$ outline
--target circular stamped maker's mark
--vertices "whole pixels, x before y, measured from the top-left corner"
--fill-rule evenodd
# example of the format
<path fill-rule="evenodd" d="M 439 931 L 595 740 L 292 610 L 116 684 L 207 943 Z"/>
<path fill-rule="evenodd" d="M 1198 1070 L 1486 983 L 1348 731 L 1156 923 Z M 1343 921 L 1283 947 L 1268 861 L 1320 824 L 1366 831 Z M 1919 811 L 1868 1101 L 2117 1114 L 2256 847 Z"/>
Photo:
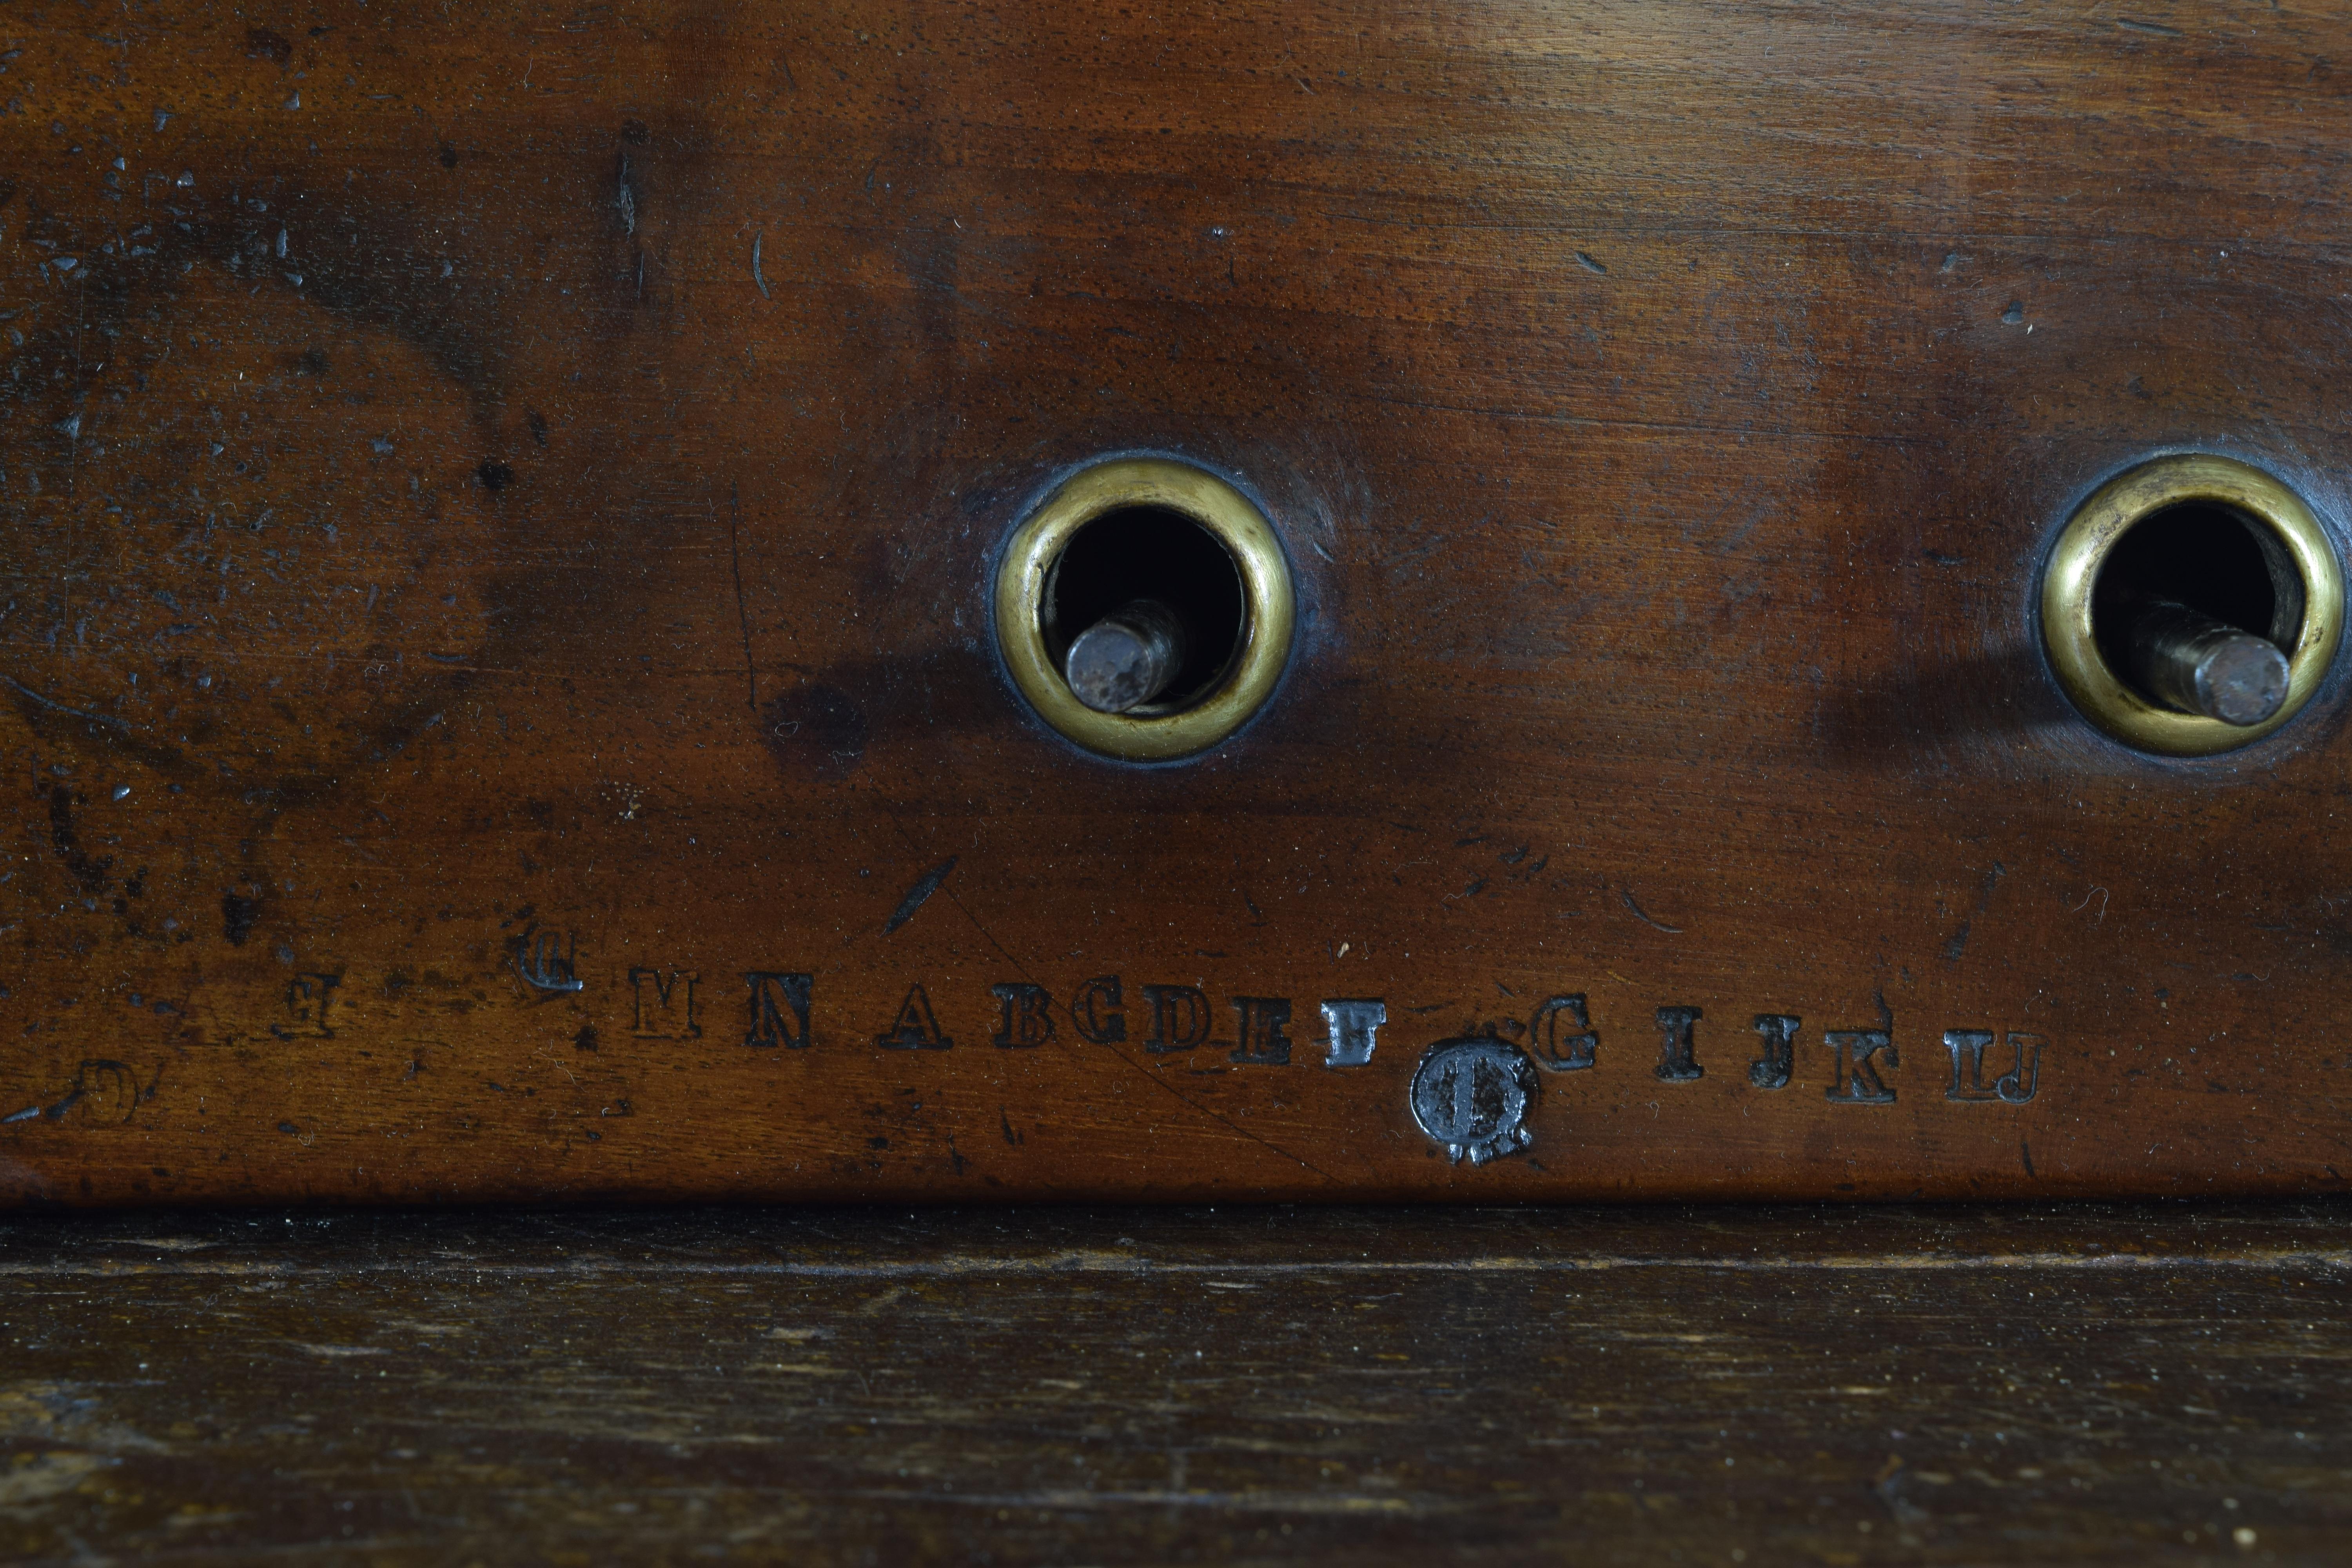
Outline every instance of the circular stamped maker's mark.
<path fill-rule="evenodd" d="M 1533 1065 L 1520 1049 L 1497 1038 L 1480 1037 L 1444 1040 L 1432 1047 L 1417 1067 L 1410 1085 L 1410 1105 L 1416 1122 L 1455 1163 L 1466 1156 L 1475 1166 L 1524 1149 L 1533 1141 L 1525 1122 L 1538 1098 L 1538 1079 Z"/>

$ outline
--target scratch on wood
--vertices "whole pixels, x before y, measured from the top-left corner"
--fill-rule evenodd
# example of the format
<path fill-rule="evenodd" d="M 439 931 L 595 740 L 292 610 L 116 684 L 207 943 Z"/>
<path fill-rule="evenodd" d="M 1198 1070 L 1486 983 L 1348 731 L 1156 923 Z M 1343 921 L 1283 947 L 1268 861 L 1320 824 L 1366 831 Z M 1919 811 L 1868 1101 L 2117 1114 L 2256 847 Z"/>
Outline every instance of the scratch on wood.
<path fill-rule="evenodd" d="M 1620 889 L 1621 898 L 1626 907 L 1637 919 L 1653 927 L 1669 934 L 1682 934 L 1682 929 L 1664 923 L 1650 916 L 1640 907 L 1628 889 Z"/>
<path fill-rule="evenodd" d="M 755 232 L 754 241 L 751 253 L 751 273 L 763 299 L 772 299 L 761 271 L 761 258 L 763 233 Z"/>
<path fill-rule="evenodd" d="M 0 677 L 10 687 L 26 698 L 45 709 L 126 732 L 130 727 L 124 721 L 110 716 L 93 713 L 64 705 L 37 692 L 10 678 Z"/>
<path fill-rule="evenodd" d="M 912 886 L 883 928 L 883 935 L 892 934 L 906 924 L 927 900 L 935 893 L 958 864 L 959 857 L 952 856 L 923 874 Z"/>
<path fill-rule="evenodd" d="M 735 599 L 745 661 L 747 682 L 747 701 L 756 714 L 757 709 L 756 670 L 750 635 L 740 556 L 740 486 L 730 481 L 730 559 Z"/>

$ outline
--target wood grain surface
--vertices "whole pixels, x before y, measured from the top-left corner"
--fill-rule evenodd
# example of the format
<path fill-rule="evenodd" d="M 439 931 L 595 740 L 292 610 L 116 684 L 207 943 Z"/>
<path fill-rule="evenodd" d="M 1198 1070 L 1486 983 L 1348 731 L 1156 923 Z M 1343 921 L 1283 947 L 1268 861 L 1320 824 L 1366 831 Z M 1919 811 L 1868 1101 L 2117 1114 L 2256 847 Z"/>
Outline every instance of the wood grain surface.
<path fill-rule="evenodd" d="M 474 5 L 443 15 L 328 0 L 305 7 L 9 5 L 0 114 L 0 659 L 5 659 L 0 1196 L 12 1205 L 584 1197 L 2023 1195 L 2331 1189 L 2347 1159 L 2347 878 L 2328 847 L 2348 790 L 2340 678 L 2276 737 L 2220 759 L 2158 762 L 2103 739 L 2053 685 L 2032 622 L 2039 561 L 2075 503 L 2105 477 L 2165 450 L 2233 454 L 2284 479 L 2339 529 L 2347 431 L 2343 8 L 2189 3 L 1390 5 Z M 1264 506 L 1292 560 L 1302 622 L 1284 686 L 1249 730 L 1184 765 L 1116 766 L 1061 743 L 1003 680 L 987 621 L 992 552 L 1071 466 L 1118 450 L 1169 453 L 1229 476 Z M 1565 1065 L 1595 1035 L 1591 1068 L 1539 1073 L 1507 1158 L 1454 1162 L 1412 1114 L 1415 1068 L 1447 1039 Z M 1328 1068 L 1324 1002 L 1357 1000 L 1385 1016 L 1367 1066 Z M 1209 1038 L 1154 1054 L 1147 986 L 1198 993 Z M 1793 1019 L 1785 1083 L 1771 1088 L 1766 1018 Z"/>
<path fill-rule="evenodd" d="M 2352 1527 L 2352 1297 L 2342 1202 L 2287 1206 L 1643 1209 L 650 1210 L 615 1214 L 262 1213 L 17 1218 L 0 1227 L 0 1555 L 20 1564 L 792 1563 L 797 1564 L 1554 1562 L 1704 1564 L 2340 1563 Z"/>

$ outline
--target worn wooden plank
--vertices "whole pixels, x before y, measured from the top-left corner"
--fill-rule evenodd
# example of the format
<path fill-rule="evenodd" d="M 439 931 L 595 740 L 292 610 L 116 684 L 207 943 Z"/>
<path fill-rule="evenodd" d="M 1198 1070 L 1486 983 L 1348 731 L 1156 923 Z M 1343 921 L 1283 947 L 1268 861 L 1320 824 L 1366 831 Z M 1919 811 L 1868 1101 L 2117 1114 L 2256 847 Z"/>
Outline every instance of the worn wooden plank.
<path fill-rule="evenodd" d="M 1856 1563 L 2338 1562 L 2352 1525 L 2352 1258 L 2340 1201 L 2280 1207 L 1404 1210 L 1267 1208 L 152 1214 L 0 1226 L 6 1376 L 0 1387 L 0 1553 L 17 1563 L 790 1562 L 802 1563 L 1532 1561 Z"/>
<path fill-rule="evenodd" d="M 2168 449 L 2234 453 L 2285 479 L 2340 530 L 2347 462 L 2340 8 L 1685 1 L 1408 10 L 1375 4 L 475 5 L 428 28 L 388 7 L 331 0 L 306 11 L 16 5 L 0 119 L 0 649 L 5 757 L 0 1200 L 12 1204 L 590 1197 L 1976 1195 L 2323 1190 L 2344 1181 L 2343 883 L 2326 849 L 2348 780 L 2340 677 L 2285 731 L 2224 759 L 2161 762 L 2107 742 L 2059 693 L 2033 629 L 2037 572 L 2054 531 L 2101 478 Z M 1303 615 L 1286 683 L 1255 726 L 1185 766 L 1121 768 L 1061 743 L 1005 682 L 989 632 L 991 562 L 1028 506 L 1078 462 L 1130 448 L 1174 454 L 1244 485 L 1286 542 Z M 1585 997 L 1596 1065 L 1543 1078 L 1510 1158 L 1452 1164 L 1411 1111 L 1413 1068 L 1444 1039 L 1548 1041 Z M 1328 1070 L 1320 1002 L 1379 999 L 1389 1021 L 1369 1064 Z M 1198 991 L 1213 1037 L 1169 1055 L 1147 1051 L 1146 984 Z M 2031 1099 L 1969 1096 L 1944 1039 L 1985 1029 Z M 1786 1088 L 1752 1078 L 1761 1015 L 1801 1018 Z M 994 987 L 1040 986 L 1054 1037 L 1019 1049 Z M 1693 1075 L 1662 1078 L 1661 1015 L 1697 1016 Z M 762 974 L 813 977 L 808 1026 L 763 1009 Z M 1121 1038 L 1073 1011 L 1097 977 L 1122 981 Z M 1861 1096 L 1832 1032 L 1888 1035 Z M 919 986 L 921 1051 L 885 1048 Z"/>

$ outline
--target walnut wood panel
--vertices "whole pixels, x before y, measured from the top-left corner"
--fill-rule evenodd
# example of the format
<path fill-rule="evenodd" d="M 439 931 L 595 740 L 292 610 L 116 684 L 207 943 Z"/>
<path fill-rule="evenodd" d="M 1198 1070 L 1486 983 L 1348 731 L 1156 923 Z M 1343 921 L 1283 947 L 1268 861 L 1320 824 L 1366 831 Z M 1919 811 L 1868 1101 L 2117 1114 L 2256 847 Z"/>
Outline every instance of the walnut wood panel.
<path fill-rule="evenodd" d="M 1450 1210 L 1087 1208 L 163 1215 L 19 1218 L 1 1228 L 0 1552 L 15 1563 L 1808 1563 L 2339 1564 L 2352 1520 L 2352 1309 L 2343 1203 L 2279 1206 Z"/>
<path fill-rule="evenodd" d="M 2287 480 L 2334 530 L 2345 515 L 2347 316 L 2336 61 L 2352 35 L 2337 10 L 2163 5 L 475 5 L 427 24 L 394 7 L 11 11 L 1 80 L 6 1040 L 0 1057 L 0 1191 L 15 1203 L 795 1194 L 1529 1197 L 2314 1190 L 2341 1184 L 2348 1106 L 2341 1002 L 2352 924 L 2330 848 L 2349 775 L 2336 679 L 2277 736 L 2198 762 L 2146 759 L 2105 740 L 2051 679 L 2032 620 L 2037 568 L 2070 509 L 2104 477 L 2181 448 L 2239 456 Z M 1072 465 L 1112 450 L 1171 453 L 1230 476 L 1259 499 L 1296 574 L 1302 626 L 1283 688 L 1250 728 L 1184 765 L 1116 766 L 1045 730 L 1003 679 L 989 635 L 992 553 Z M 1424 1052 L 1455 1037 L 1591 1067 L 1534 1074 L 1529 1142 L 1482 1165 L 1415 1123 L 1410 1084 Z M 1379 1002 L 1365 1066 L 1328 1067 L 1327 1001 Z M 1211 1038 L 1151 1052 L 1152 997 L 1180 1026 L 1198 993 Z"/>

